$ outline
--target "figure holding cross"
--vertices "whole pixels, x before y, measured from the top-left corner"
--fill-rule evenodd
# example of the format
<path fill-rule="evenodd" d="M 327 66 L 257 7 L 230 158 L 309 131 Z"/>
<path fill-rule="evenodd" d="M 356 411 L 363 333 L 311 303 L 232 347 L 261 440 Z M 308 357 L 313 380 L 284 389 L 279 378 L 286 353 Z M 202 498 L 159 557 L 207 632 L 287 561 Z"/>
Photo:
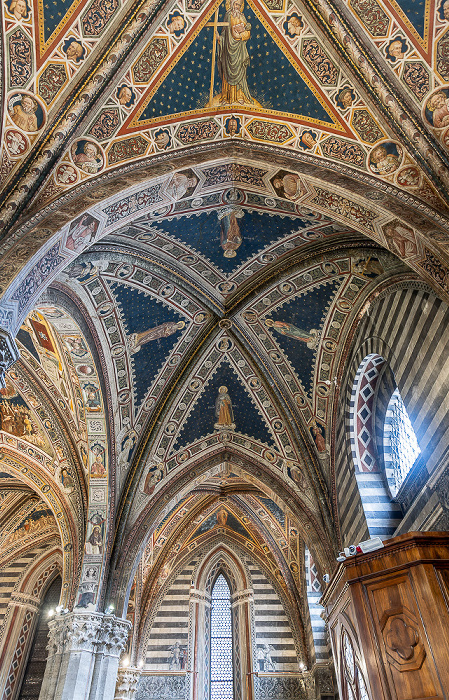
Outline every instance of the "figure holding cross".
<path fill-rule="evenodd" d="M 258 104 L 251 96 L 247 82 L 246 73 L 250 60 L 246 45 L 250 35 L 251 25 L 247 22 L 243 12 L 244 0 L 226 0 L 226 13 L 224 22 L 218 22 L 218 10 L 216 11 L 214 21 L 205 26 L 214 27 L 211 94 L 208 106 L 213 106 Z M 215 53 L 217 53 L 217 65 L 222 84 L 221 92 L 217 97 L 213 98 L 213 87 L 215 67 Z M 224 26 L 222 33 L 218 36 L 217 31 L 218 26 Z"/>

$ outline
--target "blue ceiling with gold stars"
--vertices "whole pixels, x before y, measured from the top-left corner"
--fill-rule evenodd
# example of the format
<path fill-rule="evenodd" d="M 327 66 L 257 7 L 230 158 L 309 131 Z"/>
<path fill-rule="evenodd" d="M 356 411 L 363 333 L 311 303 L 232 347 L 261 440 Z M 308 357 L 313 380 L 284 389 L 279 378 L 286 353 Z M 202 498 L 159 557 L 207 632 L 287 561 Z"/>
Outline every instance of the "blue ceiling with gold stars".
<path fill-rule="evenodd" d="M 307 392 L 311 392 L 313 387 L 313 374 L 315 355 L 315 347 L 310 347 L 313 343 L 307 343 L 307 336 L 314 330 L 321 331 L 325 319 L 331 303 L 344 278 L 339 278 L 309 291 L 306 295 L 296 297 L 264 316 L 264 325 L 268 319 L 276 323 L 267 330 L 286 355 Z"/>
<path fill-rule="evenodd" d="M 216 403 L 220 387 L 226 386 L 231 401 L 235 430 L 270 446 L 274 446 L 274 441 L 268 428 L 252 401 L 248 392 L 238 378 L 229 364 L 225 361 L 220 366 L 200 397 L 189 417 L 184 424 L 173 449 L 177 450 L 182 446 L 196 441 L 203 437 L 216 431 L 215 426 L 217 421 L 216 408 Z"/>
<path fill-rule="evenodd" d="M 215 211 L 204 212 L 196 216 L 182 219 L 182 225 L 178 218 L 168 219 L 152 224 L 152 230 L 158 230 L 186 243 L 199 254 L 205 257 L 224 273 L 230 274 L 248 260 L 264 250 L 269 245 L 297 231 L 310 226 L 310 220 L 297 218 L 291 219 L 276 215 L 270 216 L 255 212 L 241 211 L 241 217 L 237 217 L 233 224 L 239 228 L 241 242 L 236 244 L 234 257 L 226 257 L 226 240 L 231 237 L 227 232 L 228 222 L 225 217 L 219 219 L 223 212 L 223 208 Z"/>
<path fill-rule="evenodd" d="M 170 352 L 188 324 L 188 319 L 177 312 L 157 301 L 152 297 L 141 292 L 137 292 L 135 288 L 120 283 L 111 283 L 110 288 L 118 304 L 130 349 L 135 405 L 136 410 L 144 398 L 156 374 L 161 368 Z M 180 326 L 184 324 L 182 328 L 175 328 L 176 324 Z"/>
<path fill-rule="evenodd" d="M 404 14 L 407 19 L 413 26 L 421 38 L 424 38 L 428 27 L 428 8 L 429 2 L 425 0 L 397 0 L 397 4 Z M 393 7 L 396 2 L 392 2 Z"/>
<path fill-rule="evenodd" d="M 335 125 L 329 106 L 325 105 L 322 96 L 302 70 L 301 63 L 296 61 L 293 54 L 280 48 L 279 40 L 275 41 L 268 24 L 264 25 L 261 15 L 257 16 L 247 1 L 243 10 L 246 21 L 251 25 L 249 38 L 246 45 L 249 56 L 246 78 L 252 103 L 245 104 L 246 108 L 256 107 L 265 111 L 272 110 L 281 114 L 292 114 L 311 121 L 318 121 L 330 125 Z M 221 82 L 217 61 L 212 67 L 214 16 L 211 12 L 209 21 L 194 38 L 188 49 L 172 62 L 167 70 L 151 91 L 138 111 L 138 117 L 133 123 L 144 124 L 163 116 L 175 115 L 179 118 L 184 113 L 203 108 L 224 106 L 217 103 L 221 88 Z M 226 15 L 225 3 L 220 3 L 217 22 L 224 23 Z M 223 27 L 218 26 L 219 33 L 223 33 Z M 213 88 L 211 82 L 213 69 Z"/>

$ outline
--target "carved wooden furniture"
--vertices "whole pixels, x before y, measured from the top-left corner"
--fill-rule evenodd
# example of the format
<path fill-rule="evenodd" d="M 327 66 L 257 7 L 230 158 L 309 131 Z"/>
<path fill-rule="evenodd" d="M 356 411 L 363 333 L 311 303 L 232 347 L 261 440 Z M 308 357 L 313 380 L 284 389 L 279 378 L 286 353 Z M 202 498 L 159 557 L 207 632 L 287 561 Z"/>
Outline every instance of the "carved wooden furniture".
<path fill-rule="evenodd" d="M 336 666 L 336 672 L 342 700 L 437 700 L 449 698 L 449 534 L 435 532 L 414 532 L 387 540 L 383 549 L 349 558 L 338 567 L 321 600 L 325 608 Z"/>

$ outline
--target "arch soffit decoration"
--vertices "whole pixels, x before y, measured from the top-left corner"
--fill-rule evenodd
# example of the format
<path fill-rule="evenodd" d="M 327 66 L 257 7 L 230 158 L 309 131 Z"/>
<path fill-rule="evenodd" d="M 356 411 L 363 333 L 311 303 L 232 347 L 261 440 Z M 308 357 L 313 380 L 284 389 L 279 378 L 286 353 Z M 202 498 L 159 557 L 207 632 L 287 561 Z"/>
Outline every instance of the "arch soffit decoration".
<path fill-rule="evenodd" d="M 351 29 L 341 16 L 339 8 L 322 0 L 316 8 L 310 2 L 301 10 L 315 16 L 324 33 L 330 38 L 329 48 L 333 53 L 332 43 L 342 55 L 344 64 L 360 65 L 359 79 L 363 84 L 363 88 L 374 98 L 380 99 L 393 122 L 397 131 L 402 134 L 407 143 L 411 143 L 414 138 L 419 153 L 434 167 L 435 177 L 444 179 L 445 175 L 441 167 L 436 139 L 429 136 L 429 130 L 425 133 L 420 133 L 417 124 L 416 105 L 410 110 L 410 100 L 405 98 L 406 91 L 395 82 L 396 91 L 390 90 L 389 81 L 384 70 L 380 73 L 374 69 L 373 60 L 369 53 L 361 48 L 360 41 L 356 40 Z M 147 1 L 138 9 L 133 7 L 125 22 L 124 37 L 120 31 L 113 35 L 113 40 L 104 51 L 103 61 L 96 56 L 97 75 L 94 80 L 95 70 L 92 59 L 96 52 L 91 55 L 86 63 L 87 68 L 79 72 L 84 89 L 81 97 L 78 83 L 67 103 L 69 107 L 55 122 L 52 129 L 48 128 L 42 131 L 43 142 L 48 150 L 45 158 L 42 154 L 38 160 L 39 166 L 35 171 L 35 177 L 41 178 L 49 159 L 48 154 L 62 153 L 68 139 L 74 135 L 77 127 L 77 119 L 85 116 L 87 107 L 94 99 L 94 94 L 103 96 L 99 84 L 107 84 L 106 76 L 111 77 L 116 70 L 116 66 L 121 67 L 122 59 L 128 52 L 136 47 L 136 42 L 149 30 L 156 11 L 161 6 Z M 14 193 L 12 200 L 16 208 L 20 198 L 19 193 Z M 34 184 L 32 177 L 28 177 L 28 188 Z M 434 147 L 434 152 L 429 151 L 429 141 Z M 388 67 L 388 62 L 381 58 L 383 64 Z M 157 23 L 152 23 L 155 30 Z M 56 145 L 59 140 L 59 149 Z M 409 109 L 407 113 L 406 103 Z"/>
<path fill-rule="evenodd" d="M 41 466 L 29 457 L 25 458 L 23 454 L 17 455 L 15 451 L 7 446 L 3 446 L 0 455 L 0 464 L 2 469 L 16 477 L 36 492 L 54 514 L 59 531 L 61 540 L 63 565 L 62 577 L 63 581 L 61 599 L 67 608 L 73 603 L 77 588 L 80 571 L 84 541 L 84 534 L 79 525 L 79 520 L 77 515 L 69 505 L 67 499 L 60 486 Z"/>
<path fill-rule="evenodd" d="M 284 481 L 283 474 L 278 475 L 265 465 L 249 459 L 247 455 L 239 453 L 237 449 L 227 447 L 226 451 L 220 450 L 214 460 L 209 455 L 184 468 L 177 478 L 166 485 L 140 514 L 138 520 L 128 532 L 117 535 L 111 558 L 111 568 L 112 574 L 107 596 L 114 601 L 117 610 L 121 610 L 127 601 L 136 569 L 149 538 L 155 530 L 158 524 L 192 489 L 212 476 L 220 472 L 224 463 L 235 473 L 244 474 L 250 483 L 256 484 L 260 490 L 268 495 L 274 491 L 282 502 L 286 503 L 297 521 L 301 536 L 315 553 L 321 569 L 326 571 L 333 560 L 332 532 L 328 533 L 323 527 L 320 514 L 304 508 L 299 500 L 297 492 Z M 211 466 L 211 461 L 215 462 L 215 466 Z"/>

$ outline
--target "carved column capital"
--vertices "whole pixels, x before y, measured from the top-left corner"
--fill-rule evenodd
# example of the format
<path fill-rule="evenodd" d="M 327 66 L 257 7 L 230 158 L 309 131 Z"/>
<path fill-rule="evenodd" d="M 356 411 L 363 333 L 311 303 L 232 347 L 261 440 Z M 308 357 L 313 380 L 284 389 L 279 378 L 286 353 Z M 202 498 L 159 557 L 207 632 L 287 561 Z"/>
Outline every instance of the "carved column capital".
<path fill-rule="evenodd" d="M 5 388 L 5 376 L 8 369 L 19 359 L 20 355 L 18 348 L 12 335 L 3 328 L 0 327 L 0 389 Z"/>
<path fill-rule="evenodd" d="M 119 668 L 115 693 L 114 700 L 133 700 L 137 686 L 141 673 L 140 669 L 130 667 L 126 668 Z"/>
<path fill-rule="evenodd" d="M 131 622 L 111 615 L 106 615 L 103 620 L 103 624 L 101 632 L 101 644 L 105 652 L 109 655 L 119 657 L 124 649 L 125 648 L 131 626 Z"/>

